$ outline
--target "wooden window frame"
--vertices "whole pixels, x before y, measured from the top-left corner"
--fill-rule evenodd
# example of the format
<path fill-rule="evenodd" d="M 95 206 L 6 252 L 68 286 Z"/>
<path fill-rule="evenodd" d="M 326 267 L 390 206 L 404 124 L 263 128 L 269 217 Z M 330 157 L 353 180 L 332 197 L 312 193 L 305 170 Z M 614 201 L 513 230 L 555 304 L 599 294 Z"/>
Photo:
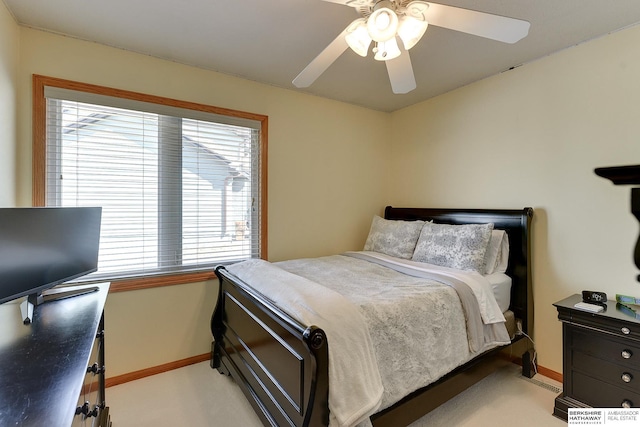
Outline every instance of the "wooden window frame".
<path fill-rule="evenodd" d="M 239 118 L 248 119 L 260 122 L 261 131 L 259 144 L 260 148 L 260 169 L 261 173 L 260 186 L 260 237 L 260 258 L 267 259 L 267 179 L 268 175 L 267 170 L 268 159 L 267 152 L 268 130 L 268 116 L 163 97 L 79 82 L 40 75 L 33 75 L 32 83 L 33 99 L 32 125 L 33 129 L 32 184 L 32 203 L 34 207 L 46 206 L 46 129 L 47 103 L 44 95 L 45 87 L 54 87 L 151 103 Z M 118 292 L 197 282 L 215 279 L 215 274 L 212 270 L 198 272 L 143 276 L 135 278 L 119 279 L 112 280 L 110 292 Z"/>

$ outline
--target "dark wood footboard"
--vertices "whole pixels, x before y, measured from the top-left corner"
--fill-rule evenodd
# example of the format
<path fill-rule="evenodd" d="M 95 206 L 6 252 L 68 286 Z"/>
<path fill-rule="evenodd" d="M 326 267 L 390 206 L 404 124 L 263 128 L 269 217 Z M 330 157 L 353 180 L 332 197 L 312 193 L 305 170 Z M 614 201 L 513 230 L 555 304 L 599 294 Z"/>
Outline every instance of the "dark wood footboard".
<path fill-rule="evenodd" d="M 233 376 L 265 425 L 280 426 L 327 426 L 329 421 L 328 400 L 328 350 L 326 336 L 318 327 L 302 325 L 284 313 L 240 280 L 230 275 L 222 266 L 215 270 L 220 283 L 218 302 L 211 321 L 211 327 L 214 338 L 212 349 L 211 366 L 221 373 Z"/>

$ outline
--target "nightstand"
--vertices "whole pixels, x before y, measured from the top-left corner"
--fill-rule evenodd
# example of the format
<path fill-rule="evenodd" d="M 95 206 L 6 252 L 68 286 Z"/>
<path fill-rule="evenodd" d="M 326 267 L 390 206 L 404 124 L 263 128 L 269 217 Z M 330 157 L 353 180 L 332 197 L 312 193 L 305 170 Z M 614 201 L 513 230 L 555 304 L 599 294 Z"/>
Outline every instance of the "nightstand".
<path fill-rule="evenodd" d="M 594 313 L 577 309 L 573 306 L 582 300 L 581 295 L 576 294 L 554 304 L 563 328 L 563 392 L 555 399 L 554 416 L 567 420 L 568 408 L 593 407 L 607 408 L 640 406 L 640 320 L 635 317 L 633 312 L 625 311 L 613 300 L 608 300 L 606 311 Z"/>

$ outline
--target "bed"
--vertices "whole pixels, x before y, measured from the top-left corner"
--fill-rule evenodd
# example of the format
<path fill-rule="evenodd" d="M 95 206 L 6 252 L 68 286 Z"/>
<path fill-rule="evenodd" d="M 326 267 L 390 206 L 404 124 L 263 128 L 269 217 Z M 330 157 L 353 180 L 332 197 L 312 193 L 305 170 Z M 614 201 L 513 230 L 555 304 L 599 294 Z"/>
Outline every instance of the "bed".
<path fill-rule="evenodd" d="M 338 360 L 336 345 L 328 346 L 334 335 L 326 333 L 330 320 L 322 327 L 299 320 L 308 318 L 278 305 L 278 297 L 264 294 L 270 283 L 277 288 L 289 289 L 288 274 L 297 272 L 298 264 L 294 261 L 279 263 L 277 270 L 256 270 L 254 277 L 233 273 L 233 266 L 216 268 L 216 273 L 220 283 L 218 301 L 211 320 L 212 337 L 211 366 L 223 374 L 232 376 L 264 424 L 275 426 L 317 426 L 338 425 L 333 412 L 338 413 L 337 409 L 330 411 L 330 378 L 335 378 L 335 363 L 330 365 L 329 359 Z M 373 414 L 367 412 L 363 426 L 370 422 L 375 426 L 400 426 L 409 424 L 474 384 L 503 364 L 504 360 L 500 353 L 505 347 L 523 338 L 523 334 L 516 334 L 517 327 L 530 336 L 533 316 L 531 293 L 530 230 L 533 212 L 531 208 L 515 210 L 397 208 L 385 207 L 383 222 L 429 222 L 448 225 L 491 224 L 494 230 L 504 230 L 508 239 L 508 260 L 504 272 L 510 280 L 505 317 L 508 322 L 508 341 L 498 340 L 500 345 L 478 347 L 457 366 L 450 368 L 444 373 L 436 372 L 436 379 L 400 397 L 395 396 L 376 409 Z M 328 318 L 343 325 L 347 341 L 357 342 L 358 322 L 332 314 Z M 371 262 L 353 258 L 368 257 L 357 252 L 321 259 L 333 261 L 337 258 L 342 263 Z M 380 383 L 366 375 L 361 375 L 364 389 L 376 390 Z M 396 343 L 398 358 L 411 357 L 405 347 Z M 355 371 L 369 362 L 358 360 L 352 362 Z M 380 371 L 390 371 L 385 360 L 378 360 Z M 314 274 L 329 276 L 323 264 Z M 305 289 L 315 281 L 300 282 L 301 289 Z M 293 292 L 281 292 L 283 298 L 290 298 Z M 327 301 L 328 306 L 339 305 L 338 300 Z M 357 355 L 359 350 L 348 350 Z"/>

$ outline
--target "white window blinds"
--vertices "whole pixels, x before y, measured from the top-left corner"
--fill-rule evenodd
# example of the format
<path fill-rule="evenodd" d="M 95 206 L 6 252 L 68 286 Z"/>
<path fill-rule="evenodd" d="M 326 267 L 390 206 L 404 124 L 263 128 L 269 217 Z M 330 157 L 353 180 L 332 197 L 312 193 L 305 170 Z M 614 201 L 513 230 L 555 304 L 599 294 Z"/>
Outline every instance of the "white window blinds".
<path fill-rule="evenodd" d="M 260 123 L 253 120 L 133 100 L 56 88 L 45 87 L 46 113 L 46 205 L 51 206 L 102 206 L 103 212 L 98 272 L 92 278 L 123 278 L 201 270 L 217 265 L 260 256 L 261 238 L 260 195 Z"/>

